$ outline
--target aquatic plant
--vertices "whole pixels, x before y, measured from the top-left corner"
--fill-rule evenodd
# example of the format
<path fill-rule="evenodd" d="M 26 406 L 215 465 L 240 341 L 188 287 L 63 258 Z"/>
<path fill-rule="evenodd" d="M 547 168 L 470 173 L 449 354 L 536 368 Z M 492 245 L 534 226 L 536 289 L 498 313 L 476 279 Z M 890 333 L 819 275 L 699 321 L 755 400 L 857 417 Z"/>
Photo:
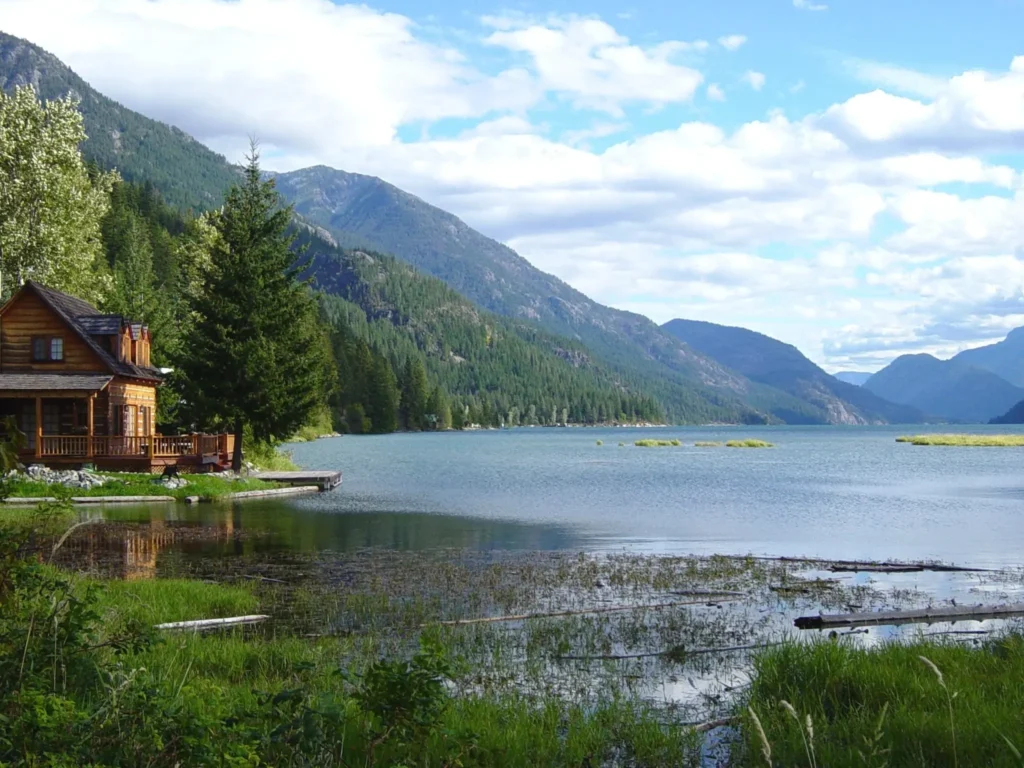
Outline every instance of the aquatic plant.
<path fill-rule="evenodd" d="M 604 444 L 602 440 L 597 440 L 596 443 L 597 446 L 603 446 L 603 444 Z"/>
<path fill-rule="evenodd" d="M 745 439 L 743 440 L 731 440 L 726 442 L 726 447 L 737 448 L 767 448 L 774 447 L 773 443 L 755 439 Z"/>
<path fill-rule="evenodd" d="M 677 439 L 664 440 L 654 439 L 641 439 L 635 441 L 634 445 L 638 447 L 677 447 L 682 445 L 681 441 Z"/>
<path fill-rule="evenodd" d="M 1024 435 L 953 434 L 932 434 L 896 437 L 896 442 L 923 446 L 927 445 L 934 446 L 1004 447 L 1017 447 L 1024 446 Z"/>
<path fill-rule="evenodd" d="M 713 441 L 699 441 L 694 444 L 696 448 L 697 447 L 719 447 L 723 445 L 723 442 Z"/>

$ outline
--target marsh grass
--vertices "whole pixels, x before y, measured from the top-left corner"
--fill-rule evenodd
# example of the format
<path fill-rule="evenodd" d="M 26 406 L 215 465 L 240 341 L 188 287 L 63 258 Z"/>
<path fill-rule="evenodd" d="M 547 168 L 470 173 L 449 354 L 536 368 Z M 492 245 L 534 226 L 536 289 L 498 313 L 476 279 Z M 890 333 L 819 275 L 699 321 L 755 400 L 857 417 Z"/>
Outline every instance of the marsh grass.
<path fill-rule="evenodd" d="M 874 755 L 872 765 L 985 766 L 1020 766 L 1020 761 L 1011 745 L 1024 728 L 1024 637 L 1009 635 L 976 645 L 948 642 L 889 643 L 875 650 L 852 647 L 848 642 L 820 641 L 807 646 L 788 645 L 766 650 L 755 659 L 755 674 L 748 705 L 757 712 L 777 765 L 807 764 L 807 730 L 800 727 L 801 717 L 810 718 L 814 725 L 814 745 L 818 765 L 864 765 L 860 755 Z M 743 724 L 744 738 L 748 754 L 760 754 L 763 744 L 756 727 L 750 722 Z M 790 702 L 796 716 L 780 708 L 779 701 Z"/>
<path fill-rule="evenodd" d="M 896 438 L 896 442 L 909 443 L 913 445 L 989 447 L 1019 447 L 1024 446 L 1024 435 L 995 435 L 973 434 L 932 434 L 926 435 L 903 436 Z"/>
<path fill-rule="evenodd" d="M 694 443 L 695 447 L 720 447 L 724 444 L 719 441 L 700 441 Z"/>
<path fill-rule="evenodd" d="M 183 476 L 189 483 L 182 488 L 171 490 L 158 483 L 159 475 L 136 473 L 103 472 L 99 474 L 115 478 L 117 482 L 109 482 L 92 489 L 64 489 L 63 487 L 19 477 L 9 481 L 9 498 L 29 498 L 52 497 L 66 490 L 68 495 L 89 497 L 108 496 L 171 496 L 181 500 L 188 496 L 199 496 L 203 498 L 217 498 L 236 492 L 254 490 L 264 490 L 279 487 L 279 484 L 249 478 L 229 479 L 213 474 L 189 474 Z"/>
<path fill-rule="evenodd" d="M 637 447 L 678 447 L 682 445 L 681 441 L 677 439 L 671 439 L 667 440 L 661 439 L 642 439 L 634 441 L 634 445 Z"/>
<path fill-rule="evenodd" d="M 756 439 L 745 439 L 743 440 L 730 440 L 725 443 L 726 447 L 735 448 L 770 448 L 775 446 L 772 443 Z"/>

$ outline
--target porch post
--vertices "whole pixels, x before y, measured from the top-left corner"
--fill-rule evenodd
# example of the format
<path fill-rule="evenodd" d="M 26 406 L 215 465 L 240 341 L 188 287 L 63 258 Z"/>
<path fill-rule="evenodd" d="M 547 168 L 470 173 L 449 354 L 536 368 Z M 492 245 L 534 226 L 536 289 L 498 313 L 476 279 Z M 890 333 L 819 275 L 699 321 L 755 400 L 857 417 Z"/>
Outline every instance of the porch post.
<path fill-rule="evenodd" d="M 42 398 L 38 396 L 35 399 L 35 423 L 36 433 L 35 454 L 38 459 L 42 454 L 42 436 L 43 432 L 42 417 Z"/>
<path fill-rule="evenodd" d="M 86 453 L 88 458 L 92 458 L 94 454 L 94 447 L 93 443 L 94 431 L 94 409 L 95 395 L 93 394 L 88 397 L 87 404 L 87 449 Z"/>

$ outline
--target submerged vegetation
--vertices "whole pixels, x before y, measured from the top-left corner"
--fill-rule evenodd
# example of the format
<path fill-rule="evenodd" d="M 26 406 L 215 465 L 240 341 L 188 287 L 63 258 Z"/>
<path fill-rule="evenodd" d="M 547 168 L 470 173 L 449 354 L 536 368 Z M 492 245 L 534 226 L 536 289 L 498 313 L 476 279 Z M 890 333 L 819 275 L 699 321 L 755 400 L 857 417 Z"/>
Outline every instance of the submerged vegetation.
<path fill-rule="evenodd" d="M 772 443 L 756 439 L 745 439 L 743 440 L 731 440 L 726 442 L 726 447 L 737 448 L 770 448 L 775 446 Z"/>
<path fill-rule="evenodd" d="M 719 447 L 723 445 L 723 443 L 718 441 L 699 441 L 694 444 L 696 448 L 697 447 Z"/>
<path fill-rule="evenodd" d="M 945 446 L 1000 447 L 1017 447 L 1024 446 L 1024 435 L 954 434 L 930 434 L 928 435 L 902 436 L 896 438 L 896 442 L 918 445 Z"/>

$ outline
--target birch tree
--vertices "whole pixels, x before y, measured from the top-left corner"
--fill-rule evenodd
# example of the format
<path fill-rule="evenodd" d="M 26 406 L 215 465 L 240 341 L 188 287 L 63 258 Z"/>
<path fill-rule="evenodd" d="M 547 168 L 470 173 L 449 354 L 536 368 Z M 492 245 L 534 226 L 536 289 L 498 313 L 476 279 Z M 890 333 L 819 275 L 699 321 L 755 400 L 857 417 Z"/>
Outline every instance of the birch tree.
<path fill-rule="evenodd" d="M 28 278 L 97 302 L 109 287 L 109 278 L 100 276 L 102 248 L 100 222 L 109 206 L 109 193 L 117 174 L 95 174 L 92 179 L 78 148 L 87 135 L 75 98 L 40 102 L 31 86 L 22 86 L 10 94 L 0 93 L 0 296 L 8 296 Z"/>

